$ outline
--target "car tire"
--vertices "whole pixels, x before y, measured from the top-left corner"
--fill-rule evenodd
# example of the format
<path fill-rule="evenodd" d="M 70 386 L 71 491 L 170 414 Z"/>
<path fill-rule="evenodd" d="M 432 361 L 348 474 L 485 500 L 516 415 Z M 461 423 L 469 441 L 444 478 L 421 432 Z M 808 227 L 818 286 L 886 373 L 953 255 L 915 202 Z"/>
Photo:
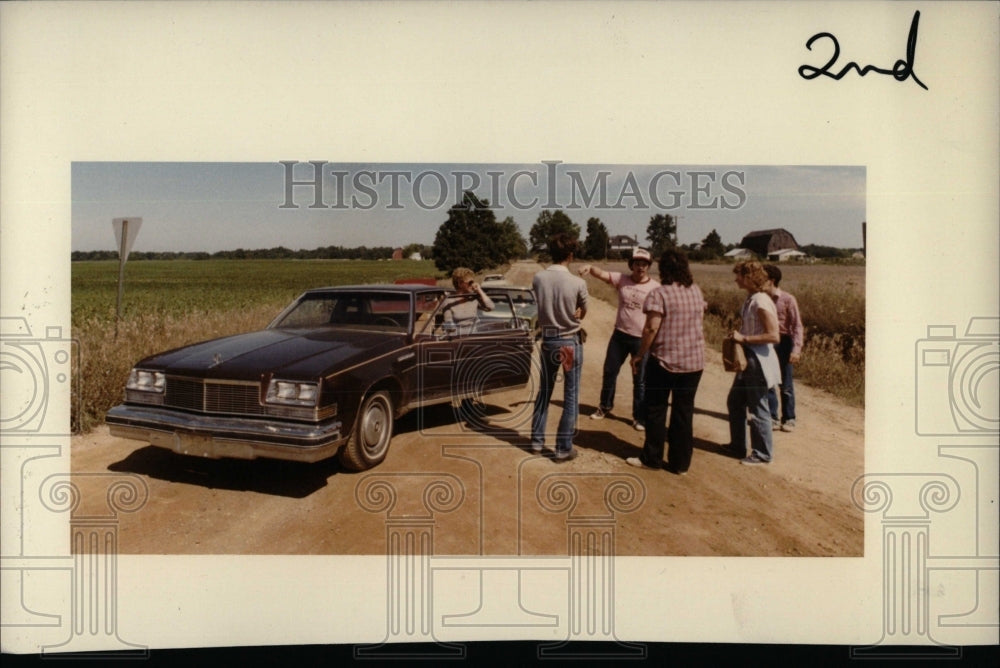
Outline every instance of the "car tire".
<path fill-rule="evenodd" d="M 362 402 L 349 440 L 341 450 L 339 460 L 344 467 L 356 471 L 366 470 L 380 463 L 386 456 L 392 436 L 394 425 L 394 410 L 391 396 L 387 391 L 381 390 L 368 395 Z"/>

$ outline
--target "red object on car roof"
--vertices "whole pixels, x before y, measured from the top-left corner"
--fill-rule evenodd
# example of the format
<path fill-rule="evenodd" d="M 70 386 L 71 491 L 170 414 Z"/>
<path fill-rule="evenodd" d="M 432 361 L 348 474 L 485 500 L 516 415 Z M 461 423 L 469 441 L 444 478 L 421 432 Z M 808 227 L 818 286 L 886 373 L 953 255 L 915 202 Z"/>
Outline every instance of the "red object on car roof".
<path fill-rule="evenodd" d="M 437 286 L 437 280 L 431 277 L 415 277 L 413 278 L 406 278 L 396 279 L 393 283 L 398 285 L 409 284 L 418 284 L 432 286 Z"/>

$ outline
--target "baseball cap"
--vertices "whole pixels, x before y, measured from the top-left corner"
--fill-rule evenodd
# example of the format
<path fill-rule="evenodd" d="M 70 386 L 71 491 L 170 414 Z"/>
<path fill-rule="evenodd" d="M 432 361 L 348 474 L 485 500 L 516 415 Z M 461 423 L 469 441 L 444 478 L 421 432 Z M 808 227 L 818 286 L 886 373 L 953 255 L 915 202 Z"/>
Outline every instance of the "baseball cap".
<path fill-rule="evenodd" d="M 632 256 L 629 261 L 629 264 L 636 260 L 642 260 L 652 265 L 651 255 L 648 250 L 641 248 L 636 247 L 633 251 Z"/>

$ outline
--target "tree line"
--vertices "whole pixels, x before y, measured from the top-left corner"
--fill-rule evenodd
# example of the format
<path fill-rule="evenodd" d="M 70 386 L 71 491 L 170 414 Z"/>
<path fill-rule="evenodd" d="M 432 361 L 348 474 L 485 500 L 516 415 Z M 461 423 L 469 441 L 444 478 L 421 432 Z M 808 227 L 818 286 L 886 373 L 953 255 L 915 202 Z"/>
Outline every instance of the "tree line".
<path fill-rule="evenodd" d="M 446 220 L 439 226 L 432 246 L 411 243 L 402 248 L 403 259 L 419 254 L 422 259 L 430 259 L 441 272 L 449 273 L 461 265 L 477 272 L 492 269 L 515 260 L 534 256 L 548 262 L 547 242 L 555 234 L 566 233 L 581 243 L 580 260 L 615 260 L 628 259 L 610 248 L 610 233 L 600 218 L 592 217 L 585 222 L 585 237 L 580 240 L 583 229 L 562 210 L 542 210 L 525 240 L 512 216 L 499 221 L 488 201 L 467 190 L 461 202 L 450 209 Z M 309 250 L 293 250 L 280 246 L 275 248 L 250 250 L 242 249 L 213 252 L 132 252 L 128 257 L 135 260 L 286 259 L 313 259 L 376 260 L 392 258 L 396 249 L 384 246 L 347 248 L 340 246 L 327 246 Z M 699 243 L 677 246 L 677 220 L 671 214 L 654 214 L 647 223 L 645 243 L 640 244 L 656 258 L 669 248 L 682 248 L 692 261 L 708 261 L 720 259 L 738 244 L 724 244 L 715 228 Z M 802 247 L 803 252 L 820 259 L 849 259 L 853 251 L 823 246 L 809 245 Z M 71 260 L 113 260 L 118 258 L 117 251 L 73 251 Z"/>
<path fill-rule="evenodd" d="M 527 241 L 521 234 L 517 225 L 510 216 L 499 222 L 488 200 L 478 198 L 471 192 L 466 191 L 462 202 L 449 210 L 448 218 L 438 229 L 432 248 L 432 256 L 438 269 L 447 273 L 459 266 L 465 266 L 477 272 L 499 266 L 516 259 L 532 256 L 548 261 L 547 242 L 555 234 L 566 233 L 581 243 L 580 259 L 622 259 L 621 255 L 611 249 L 609 230 L 599 218 L 593 217 L 586 220 L 586 235 L 581 242 L 582 229 L 562 210 L 542 210 L 531 228 Z M 647 244 L 642 244 L 656 257 L 665 250 L 676 246 L 676 219 L 668 214 L 658 214 L 651 217 L 647 229 Z"/>
<path fill-rule="evenodd" d="M 364 246 L 351 248 L 339 246 L 327 246 L 308 250 L 304 249 L 293 250 L 281 246 L 267 249 L 240 249 L 214 252 L 142 252 L 134 251 L 129 254 L 129 260 L 178 260 L 243 259 L 314 259 L 375 260 L 392 258 L 395 249 L 391 247 L 368 247 Z M 72 251 L 71 260 L 78 261 L 118 260 L 118 252 L 114 250 L 96 250 L 92 251 Z M 428 258 L 432 248 L 418 244 L 410 244 L 403 248 L 404 257 L 408 257 L 415 253 L 420 253 L 423 258 Z"/>

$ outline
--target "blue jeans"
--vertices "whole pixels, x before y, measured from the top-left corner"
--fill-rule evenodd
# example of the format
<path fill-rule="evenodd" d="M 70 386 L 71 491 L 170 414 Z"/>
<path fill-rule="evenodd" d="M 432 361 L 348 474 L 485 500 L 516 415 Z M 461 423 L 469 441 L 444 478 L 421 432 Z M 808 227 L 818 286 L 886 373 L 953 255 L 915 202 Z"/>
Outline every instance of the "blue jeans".
<path fill-rule="evenodd" d="M 793 376 L 794 365 L 790 362 L 790 357 L 793 346 L 792 336 L 782 334 L 780 338 L 780 342 L 775 346 L 781 371 L 781 384 L 780 388 L 781 402 L 781 411 L 780 422 L 784 423 L 795 419 L 795 402 Z M 777 422 L 779 418 L 778 405 L 778 394 L 773 387 L 768 394 L 769 408 L 772 419 Z"/>
<path fill-rule="evenodd" d="M 747 414 L 749 410 L 751 416 L 750 437 L 752 451 L 762 460 L 771 461 L 773 453 L 772 425 L 768 399 L 768 388 L 757 357 L 751 350 L 747 349 L 747 366 L 744 371 L 737 373 L 727 398 L 730 430 L 730 441 L 732 449 L 740 453 L 746 453 Z"/>
<path fill-rule="evenodd" d="M 603 411 L 608 412 L 613 408 L 618 375 L 622 366 L 630 357 L 638 354 L 641 342 L 641 337 L 632 336 L 616 329 L 609 340 L 604 364 L 599 406 Z M 632 376 L 633 382 L 633 391 L 632 414 L 635 421 L 645 423 L 646 419 L 644 403 L 644 384 L 648 354 L 639 366 L 639 373 Z"/>
<path fill-rule="evenodd" d="M 533 447 L 544 446 L 547 414 L 556 379 L 562 363 L 561 348 L 565 346 L 572 346 L 574 350 L 573 364 L 569 371 L 564 371 L 564 400 L 561 418 L 558 425 L 555 444 L 557 453 L 568 453 L 572 448 L 572 437 L 575 432 L 579 409 L 579 385 L 583 360 L 583 349 L 579 335 L 566 338 L 555 338 L 543 339 L 540 348 L 540 387 L 535 399 L 532 422 L 531 443 Z"/>

